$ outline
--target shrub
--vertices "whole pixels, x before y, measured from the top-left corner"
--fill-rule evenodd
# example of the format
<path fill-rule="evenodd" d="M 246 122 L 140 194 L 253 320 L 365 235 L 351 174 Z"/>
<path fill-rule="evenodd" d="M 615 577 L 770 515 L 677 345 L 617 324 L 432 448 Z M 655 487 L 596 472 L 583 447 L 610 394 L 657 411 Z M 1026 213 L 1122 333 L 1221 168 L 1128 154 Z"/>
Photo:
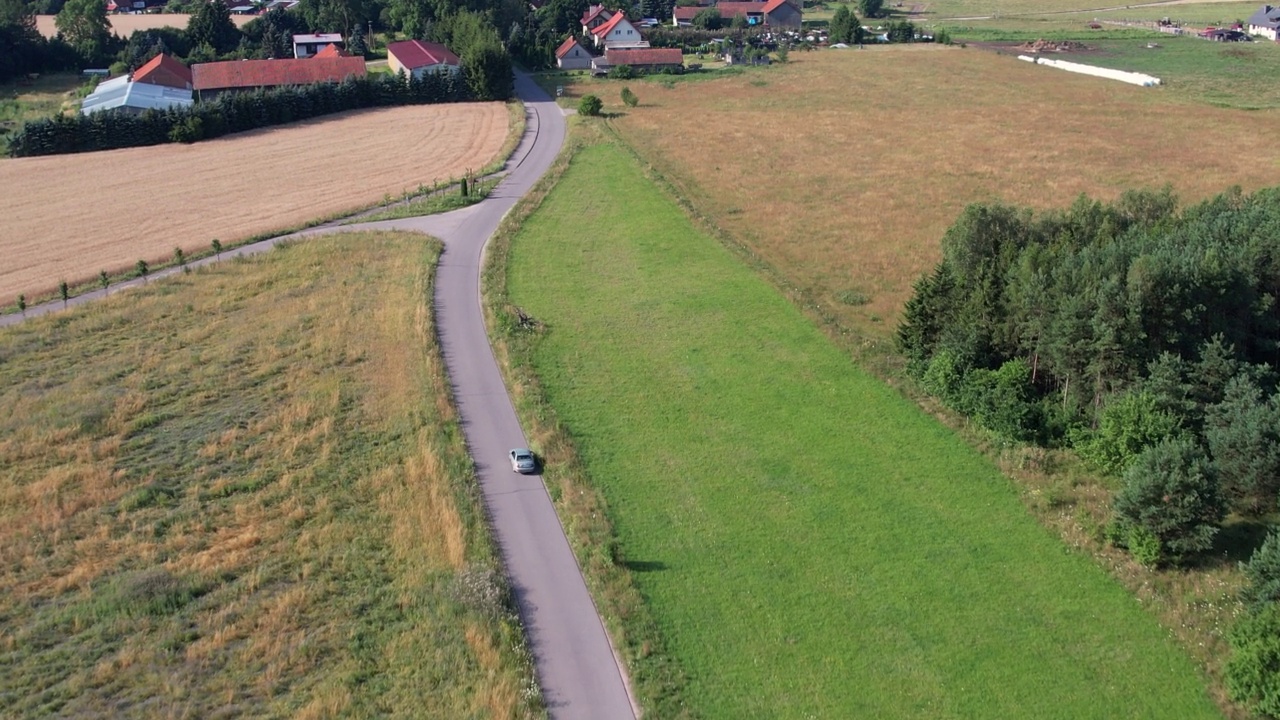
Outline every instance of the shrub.
<path fill-rule="evenodd" d="M 608 77 L 612 79 L 632 79 L 637 76 L 637 72 L 629 65 L 622 64 L 611 67 L 608 73 Z"/>
<path fill-rule="evenodd" d="M 1258 549 L 1253 554 L 1247 563 L 1242 564 L 1242 569 L 1248 581 L 1248 585 L 1241 592 L 1242 599 L 1248 604 L 1256 608 L 1266 604 L 1280 602 L 1280 532 L 1273 530 Z"/>
<path fill-rule="evenodd" d="M 602 110 L 603 104 L 600 98 L 591 94 L 582 97 L 579 103 L 578 111 L 580 115 L 589 116 L 599 116 Z"/>
<path fill-rule="evenodd" d="M 629 87 L 623 87 L 620 94 L 622 102 L 628 107 L 633 108 L 638 105 L 638 97 L 631 91 Z"/>
<path fill-rule="evenodd" d="M 1225 670 L 1227 689 L 1232 699 L 1243 704 L 1255 715 L 1271 717 L 1280 716 L 1280 604 L 1270 603 L 1256 612 L 1246 614 L 1238 621 L 1229 634 L 1232 653 Z"/>
<path fill-rule="evenodd" d="M 1158 409 L 1157 397 L 1147 391 L 1138 391 L 1125 394 L 1110 402 L 1103 411 L 1096 432 L 1079 434 L 1073 441 L 1079 454 L 1101 471 L 1116 475 L 1123 474 L 1143 450 L 1180 433 L 1178 418 Z"/>
<path fill-rule="evenodd" d="M 1159 541 L 1158 560 L 1181 563 L 1189 556 L 1210 549 L 1224 512 L 1213 467 L 1199 447 L 1187 439 L 1167 440 L 1144 451 L 1125 473 L 1123 486 L 1113 502 L 1116 520 L 1131 542 L 1139 528 L 1149 532 Z"/>

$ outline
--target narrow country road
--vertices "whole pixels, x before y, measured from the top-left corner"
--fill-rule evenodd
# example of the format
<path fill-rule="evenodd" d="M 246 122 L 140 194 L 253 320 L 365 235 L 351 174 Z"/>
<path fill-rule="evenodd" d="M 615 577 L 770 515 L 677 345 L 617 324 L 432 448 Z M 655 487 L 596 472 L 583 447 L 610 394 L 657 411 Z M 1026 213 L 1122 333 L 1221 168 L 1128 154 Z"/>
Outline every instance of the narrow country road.
<path fill-rule="evenodd" d="M 446 243 L 436 277 L 435 308 L 439 338 L 469 449 L 473 457 L 488 515 L 516 598 L 551 718 L 558 720 L 599 720 L 634 719 L 637 714 L 622 670 L 540 476 L 519 476 L 511 471 L 506 452 L 527 443 L 489 343 L 480 302 L 480 277 L 484 248 L 505 215 L 551 166 L 565 141 L 564 111 L 527 76 L 517 74 L 516 91 L 526 107 L 526 133 L 507 164 L 506 175 L 483 202 L 454 212 L 434 216 L 318 228 L 237 248 L 225 256 L 263 253 L 285 238 L 361 230 L 404 230 L 428 233 Z M 63 310 L 61 302 L 28 308 L 27 317 Z M 71 299 L 71 306 L 103 297 L 101 290 Z M 0 327 L 22 321 L 21 315 L 0 315 Z M 136 280 L 114 286 L 113 291 L 142 283 Z M 151 275 L 154 280 L 179 270 L 171 269 Z M 217 258 L 204 258 L 192 267 L 215 262 Z"/>

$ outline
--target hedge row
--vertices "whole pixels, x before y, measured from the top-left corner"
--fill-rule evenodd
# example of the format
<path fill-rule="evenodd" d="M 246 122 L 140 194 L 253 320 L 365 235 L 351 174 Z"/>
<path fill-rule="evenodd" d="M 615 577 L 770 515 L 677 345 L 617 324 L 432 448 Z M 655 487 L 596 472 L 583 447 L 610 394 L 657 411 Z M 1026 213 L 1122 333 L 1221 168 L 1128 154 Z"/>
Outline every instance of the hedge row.
<path fill-rule="evenodd" d="M 349 78 L 337 84 L 328 83 L 235 93 L 223 93 L 215 99 L 198 103 L 187 108 L 144 112 L 136 116 L 120 110 L 103 111 L 87 115 L 62 116 L 30 122 L 8 140 L 8 155 L 16 157 L 85 152 L 152 145 L 170 142 L 189 142 L 350 110 L 374 107 L 466 101 L 472 99 L 465 78 L 429 74 L 420 79 L 400 75 L 379 74 Z"/>

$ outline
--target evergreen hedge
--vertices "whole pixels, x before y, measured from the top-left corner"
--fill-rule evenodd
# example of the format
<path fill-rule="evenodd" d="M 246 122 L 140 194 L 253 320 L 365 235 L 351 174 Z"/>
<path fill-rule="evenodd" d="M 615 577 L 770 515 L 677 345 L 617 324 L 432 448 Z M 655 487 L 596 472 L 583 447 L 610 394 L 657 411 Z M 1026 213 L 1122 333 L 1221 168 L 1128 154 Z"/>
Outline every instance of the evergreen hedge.
<path fill-rule="evenodd" d="M 411 78 L 404 75 L 378 74 L 349 78 L 339 83 L 325 83 L 241 92 L 224 92 L 214 99 L 197 103 L 188 108 L 144 112 L 136 115 L 118 110 L 101 111 L 90 115 L 61 116 L 30 122 L 8 139 L 8 155 L 18 157 L 87 152 L 178 142 L 188 143 L 269 126 L 283 124 L 334 113 L 364 108 L 467 101 L 474 98 L 464 75 L 450 76 L 428 74 L 421 78 Z"/>

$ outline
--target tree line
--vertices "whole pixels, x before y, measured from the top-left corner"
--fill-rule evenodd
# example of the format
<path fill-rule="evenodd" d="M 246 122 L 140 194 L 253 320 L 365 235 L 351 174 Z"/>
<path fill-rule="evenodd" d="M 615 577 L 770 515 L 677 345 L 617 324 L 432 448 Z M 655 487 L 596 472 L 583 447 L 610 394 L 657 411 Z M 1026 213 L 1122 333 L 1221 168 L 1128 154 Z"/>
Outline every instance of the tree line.
<path fill-rule="evenodd" d="M 464 101 L 474 99 L 464 77 L 428 74 L 420 78 L 397 75 L 380 74 L 348 78 L 342 82 L 221 94 L 215 99 L 179 109 L 151 110 L 135 115 L 109 111 L 85 115 L 60 116 L 28 123 L 9 139 L 9 154 L 15 157 L 84 152 L 161 144 L 171 142 L 189 143 L 253 129 L 298 121 L 327 114 L 363 108 Z"/>

